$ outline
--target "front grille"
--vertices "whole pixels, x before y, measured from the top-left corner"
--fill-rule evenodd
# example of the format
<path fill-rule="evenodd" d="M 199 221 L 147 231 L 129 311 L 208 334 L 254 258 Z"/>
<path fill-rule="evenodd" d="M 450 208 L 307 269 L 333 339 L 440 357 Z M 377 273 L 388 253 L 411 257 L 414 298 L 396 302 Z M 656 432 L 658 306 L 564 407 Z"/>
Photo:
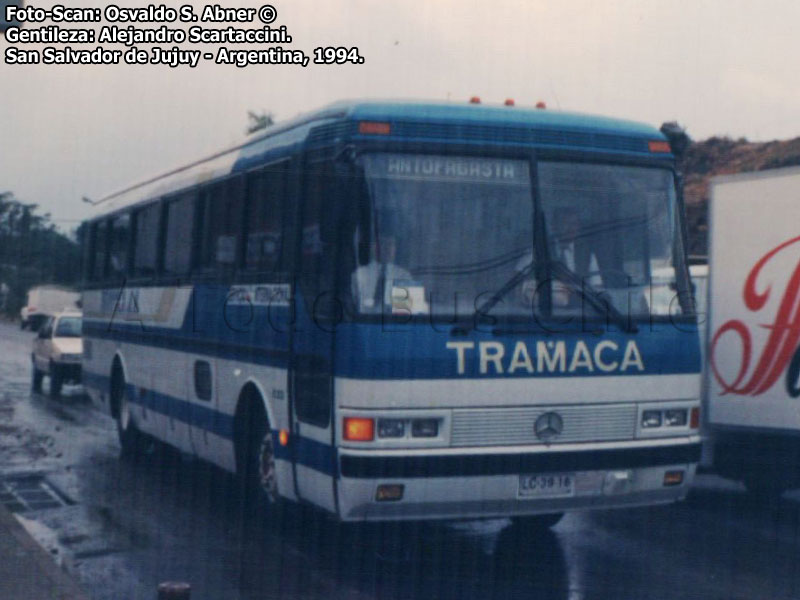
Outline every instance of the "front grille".
<path fill-rule="evenodd" d="M 539 416 L 547 412 L 557 412 L 563 420 L 563 432 L 549 441 L 553 444 L 581 442 L 592 442 L 630 440 L 635 438 L 637 411 L 635 404 L 604 404 L 599 405 L 537 407 L 476 409 L 462 409 L 453 411 L 451 435 L 451 445 L 457 447 L 480 446 L 544 444 L 534 433 L 534 424 Z"/>

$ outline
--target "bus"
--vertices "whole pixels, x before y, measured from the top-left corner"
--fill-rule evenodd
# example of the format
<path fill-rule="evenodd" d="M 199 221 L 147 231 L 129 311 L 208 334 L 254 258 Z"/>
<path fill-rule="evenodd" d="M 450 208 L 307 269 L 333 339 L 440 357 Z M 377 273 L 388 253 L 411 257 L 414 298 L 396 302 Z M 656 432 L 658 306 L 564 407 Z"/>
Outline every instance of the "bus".
<path fill-rule="evenodd" d="M 658 129 L 621 120 L 504 105 L 371 101 L 340 102 L 268 129 L 242 144 L 125 189 L 97 202 L 84 237 L 84 383 L 94 403 L 115 419 L 123 454 L 142 452 L 155 438 L 235 473 L 268 513 L 288 501 L 313 505 L 343 522 L 511 517 L 522 525 L 553 525 L 564 511 L 669 503 L 685 498 L 699 458 L 700 349 L 688 275 L 682 203 L 671 144 Z M 652 300 L 651 273 L 675 295 L 669 302 Z"/>

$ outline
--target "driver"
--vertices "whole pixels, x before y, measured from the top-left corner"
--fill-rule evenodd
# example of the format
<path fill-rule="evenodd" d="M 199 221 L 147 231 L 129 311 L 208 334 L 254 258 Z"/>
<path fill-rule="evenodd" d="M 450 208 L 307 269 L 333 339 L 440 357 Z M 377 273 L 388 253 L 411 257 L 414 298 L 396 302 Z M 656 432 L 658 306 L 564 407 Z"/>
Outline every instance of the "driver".
<path fill-rule="evenodd" d="M 598 261 L 588 242 L 586 233 L 583 229 L 580 216 L 575 207 L 567 208 L 565 207 L 554 212 L 554 246 L 551 251 L 551 257 L 562 264 L 568 269 L 577 275 L 589 286 L 596 286 L 602 284 L 599 271 Z M 561 282 L 555 281 L 553 287 L 553 299 L 555 304 L 559 306 L 571 306 L 578 302 L 577 294 Z"/>
<path fill-rule="evenodd" d="M 396 239 L 393 231 L 387 231 L 377 237 L 373 242 L 370 262 L 366 265 L 358 267 L 352 275 L 351 282 L 353 297 L 357 299 L 359 311 L 364 312 L 382 312 L 384 306 L 391 305 L 391 295 L 394 281 L 411 280 L 411 275 L 407 270 L 395 264 L 396 252 Z"/>

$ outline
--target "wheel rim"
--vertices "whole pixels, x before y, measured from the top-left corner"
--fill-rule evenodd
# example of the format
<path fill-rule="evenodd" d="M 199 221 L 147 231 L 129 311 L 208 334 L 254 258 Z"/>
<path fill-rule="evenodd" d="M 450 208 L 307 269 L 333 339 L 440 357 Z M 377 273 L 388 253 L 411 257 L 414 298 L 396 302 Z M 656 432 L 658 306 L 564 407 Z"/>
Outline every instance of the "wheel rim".
<path fill-rule="evenodd" d="M 270 503 L 276 503 L 278 499 L 276 470 L 275 465 L 273 447 L 273 442 L 271 432 L 267 431 L 262 440 L 259 453 L 259 468 L 258 472 L 260 485 Z"/>

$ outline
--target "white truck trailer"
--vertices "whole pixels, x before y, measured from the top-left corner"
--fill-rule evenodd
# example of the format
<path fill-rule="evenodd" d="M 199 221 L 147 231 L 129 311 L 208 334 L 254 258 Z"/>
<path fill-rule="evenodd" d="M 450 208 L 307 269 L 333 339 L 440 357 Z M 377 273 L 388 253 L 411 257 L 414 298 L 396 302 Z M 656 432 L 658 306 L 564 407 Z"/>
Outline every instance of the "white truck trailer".
<path fill-rule="evenodd" d="M 713 467 L 722 476 L 743 481 L 750 491 L 762 496 L 775 496 L 790 488 L 800 487 L 800 167 L 773 170 L 714 178 L 711 191 L 709 257 L 710 263 L 708 350 L 705 386 L 705 425 L 713 451 Z"/>

